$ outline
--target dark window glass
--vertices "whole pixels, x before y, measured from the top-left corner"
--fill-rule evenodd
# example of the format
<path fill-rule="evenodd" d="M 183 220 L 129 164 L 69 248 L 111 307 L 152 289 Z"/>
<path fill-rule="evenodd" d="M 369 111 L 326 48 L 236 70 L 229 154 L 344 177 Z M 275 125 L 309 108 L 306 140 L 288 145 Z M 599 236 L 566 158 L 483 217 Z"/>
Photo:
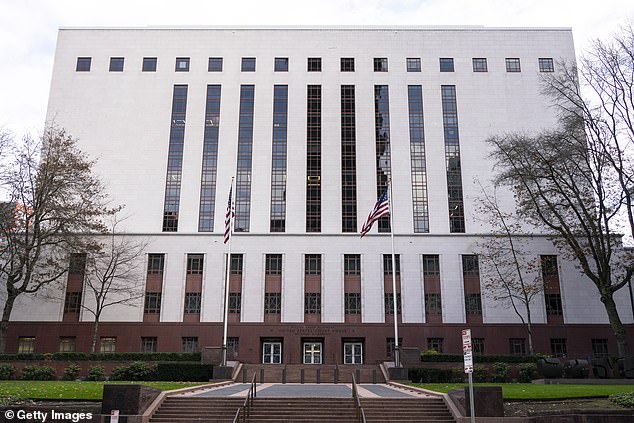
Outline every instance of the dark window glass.
<path fill-rule="evenodd" d="M 185 293 L 184 312 L 186 314 L 199 314 L 201 310 L 201 293 L 197 292 L 196 293 L 192 292 Z"/>
<path fill-rule="evenodd" d="M 187 254 L 187 275 L 203 275 L 204 259 L 204 254 Z"/>
<path fill-rule="evenodd" d="M 603 357 L 607 357 L 609 356 L 608 347 L 608 340 L 606 339 L 593 339 L 591 340 L 592 346 L 592 352 L 594 357 L 598 358 Z"/>
<path fill-rule="evenodd" d="M 321 275 L 321 254 L 306 254 L 305 257 L 305 275 Z"/>
<path fill-rule="evenodd" d="M 274 62 L 274 71 L 277 72 L 287 72 L 288 70 L 289 59 L 285 58 L 277 57 Z"/>
<path fill-rule="evenodd" d="M 237 232 L 249 232 L 250 228 L 251 185 L 252 167 L 253 133 L 254 106 L 255 85 L 241 85 L 240 97 L 239 126 L 238 141 L 237 164 L 234 230 Z"/>
<path fill-rule="evenodd" d="M 265 275 L 282 275 L 282 254 L 267 254 L 265 258 Z"/>
<path fill-rule="evenodd" d="M 67 292 L 65 298 L 64 309 L 64 313 L 79 313 L 81 309 L 81 298 L 82 292 Z"/>
<path fill-rule="evenodd" d="M 321 314 L 321 293 L 305 293 L 305 299 L 304 310 L 305 314 Z"/>
<path fill-rule="evenodd" d="M 422 85 L 409 85 L 408 91 L 409 128 L 410 136 L 410 157 L 412 189 L 412 202 L 414 233 L 424 233 L 429 232 L 429 215 L 427 193 L 427 184 L 426 163 L 422 95 Z"/>
<path fill-rule="evenodd" d="M 79 72 L 89 72 L 91 69 L 91 57 L 79 57 L 77 58 L 76 67 L 76 71 Z"/>
<path fill-rule="evenodd" d="M 407 68 L 407 72 L 421 72 L 421 59 L 419 58 L 407 58 L 406 61 Z"/>
<path fill-rule="evenodd" d="M 388 254 L 384 254 L 383 257 L 383 262 L 384 274 L 387 275 L 391 275 L 392 273 L 392 255 Z M 399 276 L 400 274 L 400 255 L 396 253 L 395 257 L 396 269 L 396 275 Z"/>
<path fill-rule="evenodd" d="M 141 337 L 141 344 L 140 351 L 146 353 L 152 353 L 157 352 L 157 346 L 158 342 L 157 337 Z"/>
<path fill-rule="evenodd" d="M 359 276 L 361 273 L 361 262 L 360 255 L 356 254 L 345 254 L 344 257 L 344 275 L 348 275 Z"/>
<path fill-rule="evenodd" d="M 440 68 L 440 72 L 454 72 L 454 59 L 452 58 L 440 58 L 439 61 Z"/>
<path fill-rule="evenodd" d="M 487 58 L 473 58 L 472 60 L 473 72 L 488 72 L 487 62 Z"/>
<path fill-rule="evenodd" d="M 345 310 L 345 314 L 361 314 L 361 293 L 344 293 Z"/>
<path fill-rule="evenodd" d="M 355 85 L 341 85 L 341 173 L 342 213 L 342 232 L 347 233 L 357 233 L 357 185 L 356 162 L 356 130 L 355 107 Z"/>
<path fill-rule="evenodd" d="M 374 72 L 387 72 L 388 70 L 388 59 L 386 58 L 374 58 Z"/>
<path fill-rule="evenodd" d="M 506 65 L 506 71 L 509 72 L 521 72 L 520 59 L 518 58 L 507 58 L 505 59 Z"/>
<path fill-rule="evenodd" d="M 439 353 L 443 353 L 443 338 L 427 338 L 427 349 L 429 350 L 433 350 Z"/>
<path fill-rule="evenodd" d="M 242 275 L 243 271 L 243 255 L 241 254 L 232 254 L 231 257 L 231 274 L 236 275 Z"/>
<path fill-rule="evenodd" d="M 145 294 L 144 313 L 149 314 L 160 314 L 161 303 L 161 299 L 162 295 L 160 292 L 149 292 Z"/>
<path fill-rule="evenodd" d="M 281 293 L 265 293 L 264 304 L 264 314 L 281 314 Z"/>
<path fill-rule="evenodd" d="M 198 337 L 182 337 L 182 347 L 181 351 L 184 352 L 198 352 Z"/>
<path fill-rule="evenodd" d="M 307 173 L 306 190 L 306 232 L 321 232 L 321 126 L 321 85 L 307 85 L 307 111 L 306 144 L 307 148 L 306 157 L 306 169 Z"/>
<path fill-rule="evenodd" d="M 18 349 L 18 353 L 31 353 L 35 352 L 35 341 L 36 341 L 35 337 L 19 337 L 18 342 L 19 340 Z"/>
<path fill-rule="evenodd" d="M 479 276 L 479 264 L 477 255 L 462 255 L 462 262 L 463 276 Z"/>
<path fill-rule="evenodd" d="M 465 233 L 465 228 L 463 193 L 461 177 L 461 163 L 459 141 L 458 120 L 457 111 L 456 88 L 452 85 L 441 86 L 441 92 L 443 115 L 443 120 L 447 181 L 450 233 Z"/>
<path fill-rule="evenodd" d="M 375 114 L 375 144 L 376 176 L 377 199 L 387 190 L 388 182 L 391 172 L 390 124 L 389 103 L 389 87 L 386 85 L 374 85 Z M 378 219 L 377 224 L 379 233 L 390 233 L 390 216 L 383 216 Z"/>
<path fill-rule="evenodd" d="M 343 72 L 354 72 L 355 70 L 355 62 L 354 58 L 341 58 L 340 61 L 340 71 Z"/>
<path fill-rule="evenodd" d="M 112 353 L 116 352 L 116 337 L 101 337 L 100 340 L 100 352 L 103 353 Z"/>
<path fill-rule="evenodd" d="M 465 307 L 467 315 L 481 315 L 482 311 L 481 294 L 475 293 L 477 294 L 465 294 Z"/>
<path fill-rule="evenodd" d="M 441 294 L 439 293 L 430 293 L 424 295 L 425 301 L 425 313 L 428 314 L 441 315 L 442 311 Z"/>
<path fill-rule="evenodd" d="M 87 255 L 86 253 L 71 253 L 69 260 L 69 275 L 77 275 L 79 276 L 84 275 L 85 272 Z"/>
<path fill-rule="evenodd" d="M 548 294 L 548 292 L 545 296 L 546 313 L 549 315 L 563 315 L 563 309 L 562 302 L 560 294 Z"/>
<path fill-rule="evenodd" d="M 252 57 L 246 57 L 241 59 L 241 71 L 244 72 L 255 72 L 256 68 L 256 58 Z"/>
<path fill-rule="evenodd" d="M 288 85 L 275 85 L 274 90 L 273 109 L 272 148 L 271 193 L 270 232 L 285 232 L 286 214 L 286 191 L 287 169 L 287 125 L 288 103 Z"/>
<path fill-rule="evenodd" d="M 235 292 L 229 294 L 229 307 L 228 309 L 229 313 L 240 314 L 241 312 L 241 293 L 239 292 L 235 293 Z"/>
<path fill-rule="evenodd" d="M 321 58 L 308 58 L 307 61 L 307 68 L 308 72 L 321 72 L 322 68 L 322 63 Z"/>
<path fill-rule="evenodd" d="M 540 58 L 538 59 L 539 67 L 539 71 L 542 72 L 554 72 L 554 63 L 552 58 Z"/>
<path fill-rule="evenodd" d="M 122 57 L 111 57 L 110 60 L 109 71 L 114 72 L 122 72 L 124 68 L 124 58 Z"/>
<path fill-rule="evenodd" d="M 144 57 L 143 60 L 142 67 L 142 71 L 145 72 L 155 72 L 157 68 L 157 58 L 155 57 Z"/>
<path fill-rule="evenodd" d="M 526 353 L 526 342 L 525 338 L 510 338 L 509 341 L 509 353 L 512 355 L 525 355 Z"/>
<path fill-rule="evenodd" d="M 205 128 L 204 132 L 201 177 L 201 182 L 198 229 L 201 232 L 213 232 L 214 226 L 214 216 L 216 189 L 218 150 L 218 139 L 220 120 L 220 111 L 221 89 L 221 85 L 208 85 L 205 118 Z"/>
<path fill-rule="evenodd" d="M 558 280 L 559 274 L 558 276 L 558 272 L 557 255 L 541 255 L 540 257 L 542 276 L 545 282 L 546 281 L 551 278 L 555 278 Z"/>
<path fill-rule="evenodd" d="M 190 58 L 186 57 L 188 58 L 180 57 L 182 58 L 176 58 L 175 71 L 180 72 L 189 72 Z"/>
<path fill-rule="evenodd" d="M 394 297 L 392 293 L 385 293 L 384 296 L 385 315 L 394 315 Z M 397 292 L 396 302 L 397 300 L 397 311 L 400 315 L 402 311 L 401 300 L 401 294 Z"/>
<path fill-rule="evenodd" d="M 239 350 L 239 337 L 227 337 L 227 351 L 229 354 L 233 354 L 234 358 L 238 356 Z"/>
<path fill-rule="evenodd" d="M 440 274 L 439 257 L 438 255 L 423 255 L 423 272 L 424 276 L 437 276 Z"/>
<path fill-rule="evenodd" d="M 484 354 L 485 352 L 485 339 L 483 338 L 472 338 L 472 350 L 474 354 Z"/>
<path fill-rule="evenodd" d="M 147 273 L 148 275 L 157 274 L 163 274 L 164 266 L 164 260 L 165 254 L 154 254 L 150 253 L 152 254 L 148 254 L 148 260 Z"/>
<path fill-rule="evenodd" d="M 551 338 L 550 342 L 551 346 L 551 354 L 556 357 L 566 357 L 567 353 L 567 346 L 566 339 L 564 338 Z"/>
<path fill-rule="evenodd" d="M 223 68 L 223 58 L 221 57 L 210 57 L 208 60 L 208 71 L 211 72 L 222 72 Z"/>
<path fill-rule="evenodd" d="M 76 350 L 76 337 L 60 337 L 59 352 L 75 352 Z"/>

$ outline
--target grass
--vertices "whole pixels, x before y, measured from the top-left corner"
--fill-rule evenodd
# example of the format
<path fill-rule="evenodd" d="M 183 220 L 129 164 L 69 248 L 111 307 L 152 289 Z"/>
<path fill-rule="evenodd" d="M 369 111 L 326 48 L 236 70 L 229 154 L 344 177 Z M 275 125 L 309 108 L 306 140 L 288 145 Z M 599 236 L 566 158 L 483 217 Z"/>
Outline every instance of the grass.
<path fill-rule="evenodd" d="M 89 400 L 101 400 L 103 392 L 103 385 L 107 383 L 116 384 L 141 384 L 153 387 L 162 390 L 170 390 L 205 384 L 200 382 L 105 382 L 101 381 L 97 382 L 81 381 L 82 382 L 70 381 L 30 381 L 16 380 L 14 381 L 0 381 L 0 397 L 9 396 L 14 396 L 23 398 L 40 399 L 66 399 Z"/>
<path fill-rule="evenodd" d="M 564 399 L 586 397 L 606 397 L 612 394 L 621 393 L 634 392 L 634 384 L 628 385 L 593 385 L 571 384 L 539 384 L 517 383 L 498 384 L 488 383 L 478 383 L 474 386 L 501 386 L 504 400 L 549 400 Z M 409 383 L 411 385 L 438 392 L 446 393 L 451 390 L 464 388 L 465 384 L 423 383 Z"/>

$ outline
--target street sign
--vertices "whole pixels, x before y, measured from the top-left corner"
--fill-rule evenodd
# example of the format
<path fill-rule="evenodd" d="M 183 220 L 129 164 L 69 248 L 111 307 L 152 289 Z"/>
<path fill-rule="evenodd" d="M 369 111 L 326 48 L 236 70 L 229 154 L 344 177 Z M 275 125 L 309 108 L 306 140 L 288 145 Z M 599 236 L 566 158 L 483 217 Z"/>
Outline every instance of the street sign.
<path fill-rule="evenodd" d="M 470 329 L 466 329 L 462 331 L 463 353 L 464 359 L 464 373 L 469 374 L 473 372 L 473 361 L 472 350 L 471 337 L 471 333 Z"/>

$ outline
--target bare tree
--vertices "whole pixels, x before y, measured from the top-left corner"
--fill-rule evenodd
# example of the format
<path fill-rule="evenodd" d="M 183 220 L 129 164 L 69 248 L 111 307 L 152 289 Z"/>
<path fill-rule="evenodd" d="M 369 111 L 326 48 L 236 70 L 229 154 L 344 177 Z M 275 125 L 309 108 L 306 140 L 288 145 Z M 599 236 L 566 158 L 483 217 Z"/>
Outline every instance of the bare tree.
<path fill-rule="evenodd" d="M 492 236 L 483 238 L 476 246 L 484 279 L 485 295 L 494 300 L 497 305 L 510 306 L 526 328 L 529 349 L 529 353 L 533 355 L 534 351 L 532 336 L 533 324 L 531 306 L 544 290 L 544 286 L 540 270 L 540 263 L 537 257 L 531 255 L 530 251 L 526 244 L 532 239 L 523 233 L 522 223 L 518 222 L 516 214 L 503 210 L 498 200 L 496 187 L 490 193 L 480 184 L 482 195 L 478 198 L 480 215 L 484 217 L 492 229 Z"/>
<path fill-rule="evenodd" d="M 7 156 L 8 165 L 0 173 L 0 183 L 8 196 L 0 223 L 0 235 L 4 239 L 0 251 L 0 279 L 3 289 L 4 301 L 0 326 L 0 351 L 4 352 L 9 321 L 16 299 L 23 295 L 33 295 L 62 277 L 67 271 L 65 259 L 69 250 L 78 249 L 89 251 L 94 247 L 76 234 L 101 233 L 106 229 L 102 222 L 102 217 L 112 212 L 108 207 L 102 183 L 92 172 L 93 163 L 78 148 L 75 140 L 62 129 L 49 127 L 38 140 L 26 136 L 19 144 L 14 142 L 9 145 Z"/>
<path fill-rule="evenodd" d="M 143 255 L 147 242 L 143 240 L 138 240 L 118 231 L 117 227 L 120 223 L 115 214 L 108 234 L 97 238 L 98 248 L 87 256 L 85 273 L 84 277 L 85 301 L 81 301 L 81 308 L 94 317 L 94 323 L 92 333 L 91 352 L 95 352 L 97 343 L 99 325 L 102 313 L 107 308 L 114 306 L 134 306 L 144 295 L 144 282 L 138 271 L 143 262 Z"/>

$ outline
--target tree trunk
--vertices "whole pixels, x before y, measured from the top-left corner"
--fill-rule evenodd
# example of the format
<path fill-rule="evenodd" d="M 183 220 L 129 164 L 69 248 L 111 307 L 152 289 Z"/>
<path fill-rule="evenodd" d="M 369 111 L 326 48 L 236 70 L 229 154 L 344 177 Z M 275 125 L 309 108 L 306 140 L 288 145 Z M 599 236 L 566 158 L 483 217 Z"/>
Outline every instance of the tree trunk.
<path fill-rule="evenodd" d="M 93 327 L 92 335 L 91 350 L 92 353 L 95 353 L 96 351 L 97 338 L 99 322 L 99 317 L 95 317 L 95 321 Z"/>
<path fill-rule="evenodd" d="M 9 294 L 6 300 L 5 305 L 3 310 L 2 319 L 0 323 L 0 353 L 6 353 L 7 334 L 8 332 L 10 315 L 11 315 L 15 300 L 18 296 Z"/>
<path fill-rule="evenodd" d="M 610 292 L 605 294 L 601 295 L 601 300 L 605 307 L 609 320 L 611 328 L 615 336 L 617 343 L 617 351 L 619 358 L 628 355 L 628 345 L 625 330 L 619 316 L 613 297 L 613 293 Z"/>

